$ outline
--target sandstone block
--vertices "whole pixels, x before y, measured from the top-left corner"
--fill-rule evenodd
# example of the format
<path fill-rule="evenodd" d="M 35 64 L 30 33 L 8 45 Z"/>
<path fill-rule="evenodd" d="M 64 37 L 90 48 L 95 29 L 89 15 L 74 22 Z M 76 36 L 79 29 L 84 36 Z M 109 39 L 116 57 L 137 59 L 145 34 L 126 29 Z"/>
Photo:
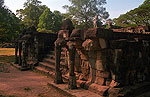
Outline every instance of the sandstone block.
<path fill-rule="evenodd" d="M 109 78 L 110 77 L 110 73 L 106 71 L 101 71 L 97 70 L 96 73 L 96 77 Z"/>
<path fill-rule="evenodd" d="M 99 42 L 100 46 L 102 49 L 107 48 L 106 40 L 102 39 L 104 38 L 99 38 Z"/>
<path fill-rule="evenodd" d="M 95 83 L 99 85 L 104 85 L 105 83 L 105 82 L 104 78 L 98 77 L 96 77 Z"/>
<path fill-rule="evenodd" d="M 89 51 L 88 53 L 88 57 L 91 58 L 96 59 L 98 57 L 96 55 L 98 54 L 94 51 Z"/>
<path fill-rule="evenodd" d="M 104 71 L 104 67 L 102 63 L 102 60 L 96 60 L 96 62 L 95 66 L 96 70 Z"/>
<path fill-rule="evenodd" d="M 99 50 L 100 48 L 100 46 L 98 40 L 96 39 L 94 40 L 89 39 L 85 40 L 82 44 L 82 45 L 85 51 L 86 50 L 90 51 L 95 50 Z"/>

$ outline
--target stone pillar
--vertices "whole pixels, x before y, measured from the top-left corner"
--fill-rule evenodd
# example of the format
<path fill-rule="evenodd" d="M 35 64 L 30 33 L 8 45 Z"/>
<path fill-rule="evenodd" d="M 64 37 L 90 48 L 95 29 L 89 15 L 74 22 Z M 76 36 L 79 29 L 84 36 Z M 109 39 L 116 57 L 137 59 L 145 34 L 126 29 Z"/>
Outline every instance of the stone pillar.
<path fill-rule="evenodd" d="M 23 41 L 22 44 L 22 49 L 23 53 L 22 60 L 22 68 L 27 68 L 27 56 L 28 50 L 27 52 L 28 47 L 26 46 L 28 45 L 27 42 L 28 41 Z"/>
<path fill-rule="evenodd" d="M 55 63 L 55 67 L 56 65 L 55 70 L 55 78 L 54 82 L 57 84 L 59 84 L 63 83 L 62 76 L 62 74 L 60 70 L 60 63 L 61 59 L 60 61 L 61 53 L 61 47 L 58 43 L 57 45 L 57 40 L 55 43 L 55 58 L 56 56 Z"/>
<path fill-rule="evenodd" d="M 18 55 L 17 57 L 18 49 L 18 42 L 15 42 L 15 62 L 13 63 L 18 64 Z"/>
<path fill-rule="evenodd" d="M 39 46 L 38 42 L 39 44 L 38 40 L 38 36 L 36 35 L 34 39 L 35 52 L 35 60 L 37 65 L 39 61 L 39 55 L 38 57 L 39 53 Z"/>
<path fill-rule="evenodd" d="M 22 49 L 22 42 L 18 42 L 19 52 L 19 66 L 23 65 L 22 64 L 22 53 L 21 55 Z"/>
<path fill-rule="evenodd" d="M 72 89 L 76 89 L 77 87 L 76 81 L 76 77 L 74 72 L 75 58 L 76 49 L 73 43 L 74 42 L 69 41 L 67 44 L 69 49 L 68 48 L 69 52 L 69 79 L 68 88 Z"/>

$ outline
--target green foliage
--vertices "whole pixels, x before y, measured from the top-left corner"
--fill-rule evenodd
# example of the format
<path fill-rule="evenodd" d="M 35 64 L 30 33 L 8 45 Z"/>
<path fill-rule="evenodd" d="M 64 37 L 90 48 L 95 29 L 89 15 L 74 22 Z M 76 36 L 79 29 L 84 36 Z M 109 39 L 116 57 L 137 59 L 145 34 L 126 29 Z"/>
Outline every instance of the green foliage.
<path fill-rule="evenodd" d="M 150 0 L 145 0 L 144 3 L 137 8 L 135 8 L 135 9 L 130 11 L 125 14 L 119 16 L 119 18 L 116 18 L 112 21 L 114 21 L 116 26 L 120 26 L 124 27 L 133 26 L 146 25 L 150 25 L 150 10 L 149 12 L 150 8 Z"/>
<path fill-rule="evenodd" d="M 4 4 L 4 0 L 0 0 L 0 6 L 1 8 Z"/>
<path fill-rule="evenodd" d="M 40 29 L 44 29 L 51 30 L 53 26 L 52 21 L 53 23 L 53 19 L 52 16 L 53 18 L 53 13 L 51 12 L 49 8 L 46 8 L 42 15 L 39 17 L 39 21 L 38 28 Z"/>
<path fill-rule="evenodd" d="M 63 17 L 62 16 L 60 12 L 59 11 L 55 11 L 52 13 L 49 8 L 46 8 L 42 15 L 39 17 L 38 31 L 41 32 L 45 32 L 50 33 L 59 31 L 61 27 Z"/>
<path fill-rule="evenodd" d="M 58 11 L 51 12 L 49 8 L 47 6 L 40 4 L 43 2 L 36 0 L 26 0 L 28 1 L 24 3 L 24 9 L 20 9 L 16 11 L 17 13 L 17 14 L 22 21 L 22 24 L 24 24 L 26 28 L 32 26 L 36 27 L 39 32 L 44 32 L 51 33 L 59 31 L 61 27 L 63 17 L 61 13 Z"/>
<path fill-rule="evenodd" d="M 19 17 L 23 22 L 23 23 L 26 27 L 35 26 L 37 29 L 37 26 L 39 22 L 39 18 L 43 12 L 47 7 L 48 6 L 42 5 L 41 6 L 41 2 L 37 0 L 26 0 L 28 1 L 24 3 L 24 9 L 20 9 L 16 11 L 16 12 Z"/>
<path fill-rule="evenodd" d="M 73 23 L 75 26 L 75 28 L 86 28 L 91 27 L 93 26 L 93 22 L 95 15 L 98 15 L 101 19 L 98 20 L 101 21 L 107 19 L 109 16 L 108 12 L 106 12 L 106 10 L 103 6 L 105 3 L 106 5 L 106 0 L 68 0 L 71 2 L 71 6 L 65 5 L 66 6 L 62 6 L 66 9 L 67 9 L 68 13 L 64 15 L 68 18 L 72 19 Z"/>
<path fill-rule="evenodd" d="M 16 17 L 14 13 L 12 13 L 12 11 L 7 8 L 3 5 L 4 4 L 0 2 L 2 6 L 0 8 L 0 41 L 10 42 L 14 41 L 16 37 L 19 33 L 19 32 L 21 25 L 20 24 L 20 20 Z"/>

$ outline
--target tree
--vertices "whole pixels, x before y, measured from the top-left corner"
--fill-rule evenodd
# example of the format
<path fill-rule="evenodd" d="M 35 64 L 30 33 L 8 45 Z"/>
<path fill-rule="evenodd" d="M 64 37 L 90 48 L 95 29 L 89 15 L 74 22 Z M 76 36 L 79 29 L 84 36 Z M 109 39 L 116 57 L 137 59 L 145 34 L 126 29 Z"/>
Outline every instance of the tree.
<path fill-rule="evenodd" d="M 23 24 L 27 27 L 31 26 L 35 26 L 37 29 L 37 26 L 39 22 L 39 18 L 43 12 L 47 7 L 48 6 L 42 5 L 40 4 L 43 2 L 36 0 L 26 0 L 28 1 L 24 3 L 24 9 L 21 9 L 16 11 L 18 16 L 19 16 L 19 17 L 23 22 Z"/>
<path fill-rule="evenodd" d="M 45 30 L 43 31 L 48 30 L 52 30 L 53 25 L 52 21 L 53 22 L 52 16 L 53 18 L 53 13 L 51 12 L 49 8 L 46 8 L 44 12 L 43 13 L 39 18 L 38 31 L 40 31 Z"/>
<path fill-rule="evenodd" d="M 0 11 L 0 41 L 10 42 L 14 41 L 17 35 L 18 33 L 19 35 L 20 26 L 21 28 L 20 24 L 20 21 L 16 16 L 14 13 L 13 14 L 11 10 L 10 10 L 5 6 L 4 5 L 4 1 L 1 1 L 0 4 L 1 2 Z"/>
<path fill-rule="evenodd" d="M 149 13 L 150 7 L 150 0 L 145 0 L 144 3 L 137 8 L 135 8 L 135 9 L 130 11 L 125 14 L 118 16 L 120 17 L 113 20 L 114 21 L 116 26 L 120 26 L 124 27 L 133 26 L 146 25 L 150 25 L 150 11 Z"/>
<path fill-rule="evenodd" d="M 73 20 L 74 22 L 75 25 L 76 23 L 76 27 L 80 27 L 85 28 L 92 27 L 94 18 L 97 14 L 100 18 L 100 21 L 107 19 L 109 16 L 108 12 L 106 12 L 106 8 L 103 7 L 104 4 L 106 4 L 106 0 L 68 0 L 71 2 L 71 6 L 65 5 L 66 6 L 62 6 L 66 9 L 67 9 L 68 13 L 65 15 L 67 16 Z"/>
<path fill-rule="evenodd" d="M 59 31 L 61 27 L 62 21 L 63 18 L 61 13 L 58 11 L 51 12 L 49 8 L 46 8 L 42 15 L 39 17 L 38 31 L 43 32 L 55 32 Z"/>
<path fill-rule="evenodd" d="M 51 29 L 55 32 L 57 32 L 61 29 L 63 18 L 64 20 L 64 17 L 60 12 L 55 10 L 53 13 L 53 29 Z"/>
<path fill-rule="evenodd" d="M 0 0 L 0 6 L 1 8 L 4 4 L 4 0 Z"/>

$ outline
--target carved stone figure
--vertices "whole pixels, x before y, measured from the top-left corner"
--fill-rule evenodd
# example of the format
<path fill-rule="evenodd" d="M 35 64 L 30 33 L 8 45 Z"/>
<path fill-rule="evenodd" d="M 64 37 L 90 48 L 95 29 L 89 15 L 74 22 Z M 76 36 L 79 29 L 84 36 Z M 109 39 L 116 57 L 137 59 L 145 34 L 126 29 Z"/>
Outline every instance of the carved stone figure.
<path fill-rule="evenodd" d="M 99 27 L 97 26 L 97 22 L 98 16 L 96 15 L 94 19 L 93 24 L 94 28 L 95 28 Z"/>
<path fill-rule="evenodd" d="M 68 86 L 70 89 L 74 89 L 77 88 L 76 79 L 76 77 L 74 72 L 75 68 L 74 70 L 75 64 L 75 55 L 76 49 L 73 43 L 74 42 L 69 41 L 67 44 L 69 52 L 69 82 Z"/>
<path fill-rule="evenodd" d="M 62 74 L 60 70 L 60 64 L 61 48 L 64 47 L 68 48 L 69 54 L 69 60 L 68 64 L 69 68 L 69 82 L 68 86 L 70 89 L 74 89 L 77 88 L 76 83 L 76 79 L 74 71 L 75 59 L 75 50 L 76 50 L 74 45 L 73 42 L 70 41 L 66 38 L 70 38 L 70 36 L 72 32 L 72 31 L 74 28 L 72 23 L 70 19 L 66 19 L 63 23 L 62 28 L 63 29 L 59 31 L 57 40 L 55 42 L 55 56 L 56 58 L 55 63 L 56 67 L 55 74 L 55 78 L 54 82 L 58 84 L 63 83 L 62 78 Z M 70 42 L 67 42 L 68 41 Z"/>
<path fill-rule="evenodd" d="M 31 26 L 33 27 L 29 27 L 27 30 L 23 30 L 23 32 L 21 33 L 16 41 L 15 46 L 15 63 L 18 63 L 18 55 L 17 57 L 18 50 L 19 48 L 19 65 L 23 67 L 24 68 L 28 67 L 26 66 L 27 64 L 27 60 L 28 52 L 29 44 L 30 46 L 32 42 L 33 43 L 33 47 L 36 46 L 35 48 L 39 46 L 36 45 L 38 45 L 37 40 L 34 36 L 38 33 L 37 32 L 35 28 L 36 27 Z M 37 54 L 38 54 L 38 49 L 35 49 Z M 35 55 L 36 59 L 37 58 L 39 57 Z M 35 46 L 34 44 L 35 42 Z"/>

